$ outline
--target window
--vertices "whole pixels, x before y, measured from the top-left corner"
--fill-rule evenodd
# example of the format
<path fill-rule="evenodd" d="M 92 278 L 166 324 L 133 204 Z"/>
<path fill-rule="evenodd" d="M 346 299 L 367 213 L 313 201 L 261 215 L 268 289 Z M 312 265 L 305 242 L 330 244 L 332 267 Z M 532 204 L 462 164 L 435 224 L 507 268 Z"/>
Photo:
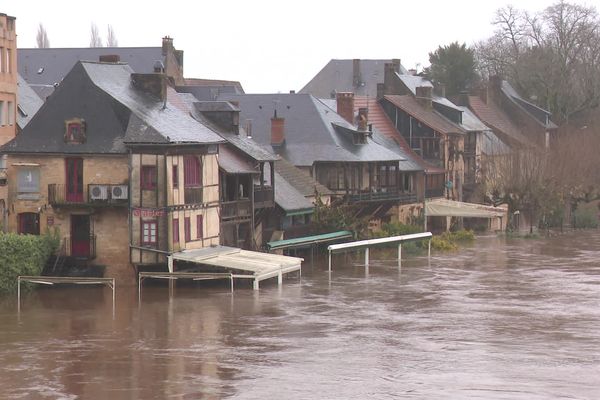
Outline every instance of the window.
<path fill-rule="evenodd" d="M 38 235 L 40 234 L 39 219 L 39 214 L 37 213 L 26 212 L 18 214 L 18 234 L 27 234 Z"/>
<path fill-rule="evenodd" d="M 177 165 L 173 165 L 172 168 L 172 175 L 173 189 L 178 188 L 179 175 L 178 174 L 178 167 Z"/>
<path fill-rule="evenodd" d="M 184 156 L 184 184 L 186 188 L 201 187 L 201 172 L 200 163 L 199 159 L 195 156 Z"/>
<path fill-rule="evenodd" d="M 6 125 L 5 114 L 4 106 L 5 102 L 4 101 L 0 101 L 0 126 L 2 126 Z"/>
<path fill-rule="evenodd" d="M 157 220 L 152 221 L 142 221 L 142 245 L 147 246 L 157 246 Z"/>
<path fill-rule="evenodd" d="M 179 241 L 179 220 L 178 218 L 174 218 L 173 221 L 173 243 L 178 243 Z"/>
<path fill-rule="evenodd" d="M 5 59 L 4 56 L 5 52 L 5 48 L 4 47 L 0 47 L 0 72 L 5 73 L 6 71 Z"/>
<path fill-rule="evenodd" d="M 202 239 L 203 237 L 203 215 L 197 215 L 196 221 L 197 233 L 197 239 Z"/>
<path fill-rule="evenodd" d="M 11 60 L 12 56 L 11 49 L 7 49 L 6 56 L 6 60 L 7 68 L 6 66 L 7 71 L 9 74 L 12 73 Z"/>
<path fill-rule="evenodd" d="M 190 242 L 191 240 L 191 230 L 190 217 L 185 217 L 184 222 L 185 240 L 186 242 Z"/>
<path fill-rule="evenodd" d="M 15 114 L 14 106 L 14 102 L 8 101 L 10 102 L 7 102 L 8 107 L 7 108 L 8 115 L 7 116 L 8 125 L 13 125 L 14 123 L 14 112 Z"/>
<path fill-rule="evenodd" d="M 38 168 L 30 167 L 23 167 L 18 169 L 17 175 L 18 193 L 39 193 L 40 176 L 40 172 Z"/>
<path fill-rule="evenodd" d="M 86 135 L 86 125 L 84 120 L 79 118 L 73 118 L 75 119 L 65 120 L 65 132 L 64 139 L 65 143 L 80 144 L 85 143 Z"/>
<path fill-rule="evenodd" d="M 157 171 L 156 166 L 142 166 L 141 173 L 141 190 L 152 190 L 156 189 L 157 183 Z"/>

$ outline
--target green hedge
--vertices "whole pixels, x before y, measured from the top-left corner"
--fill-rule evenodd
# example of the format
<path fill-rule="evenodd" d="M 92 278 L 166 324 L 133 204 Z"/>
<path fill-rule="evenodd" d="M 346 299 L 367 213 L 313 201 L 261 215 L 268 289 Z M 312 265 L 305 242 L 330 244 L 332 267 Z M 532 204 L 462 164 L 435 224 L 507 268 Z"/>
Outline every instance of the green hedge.
<path fill-rule="evenodd" d="M 20 275 L 40 275 L 48 258 L 57 250 L 60 240 L 56 232 L 49 232 L 44 235 L 37 236 L 31 235 L 19 235 L 12 233 L 0 233 L 0 293 L 15 292 L 17 285 L 17 277 Z"/>

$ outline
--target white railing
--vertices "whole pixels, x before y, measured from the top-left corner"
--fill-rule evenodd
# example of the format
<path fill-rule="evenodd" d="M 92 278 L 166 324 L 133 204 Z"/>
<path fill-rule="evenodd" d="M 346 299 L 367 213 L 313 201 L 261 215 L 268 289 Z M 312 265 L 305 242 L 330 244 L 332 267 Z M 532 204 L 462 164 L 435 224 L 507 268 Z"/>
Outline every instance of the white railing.
<path fill-rule="evenodd" d="M 377 245 L 382 245 L 396 243 L 398 244 L 398 261 L 400 266 L 401 260 L 401 250 L 402 242 L 417 240 L 429 239 L 428 246 L 428 258 L 431 254 L 431 244 L 432 232 L 424 232 L 420 233 L 397 236 L 373 239 L 364 240 L 339 244 L 335 244 L 328 246 L 328 271 L 331 272 L 332 261 L 331 257 L 332 253 L 336 253 L 351 249 L 365 248 L 365 267 L 368 267 L 369 261 L 369 247 Z"/>

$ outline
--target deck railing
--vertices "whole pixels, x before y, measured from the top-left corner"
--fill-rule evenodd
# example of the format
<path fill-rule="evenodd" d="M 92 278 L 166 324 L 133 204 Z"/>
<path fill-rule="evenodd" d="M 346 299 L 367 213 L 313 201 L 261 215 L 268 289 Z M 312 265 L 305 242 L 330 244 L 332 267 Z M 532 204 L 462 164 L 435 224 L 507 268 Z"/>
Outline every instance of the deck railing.
<path fill-rule="evenodd" d="M 66 184 L 48 184 L 48 202 L 52 205 L 72 205 L 127 206 L 128 202 L 128 190 L 127 185 L 119 184 L 88 184 L 86 189 L 79 192 L 69 192 Z"/>
<path fill-rule="evenodd" d="M 221 204 L 221 219 L 248 218 L 252 216 L 252 207 L 251 200 L 247 199 L 242 199 L 242 200 L 223 202 Z"/>
<path fill-rule="evenodd" d="M 270 186 L 254 186 L 254 206 L 257 208 L 263 208 L 270 207 L 274 206 L 274 189 Z"/>

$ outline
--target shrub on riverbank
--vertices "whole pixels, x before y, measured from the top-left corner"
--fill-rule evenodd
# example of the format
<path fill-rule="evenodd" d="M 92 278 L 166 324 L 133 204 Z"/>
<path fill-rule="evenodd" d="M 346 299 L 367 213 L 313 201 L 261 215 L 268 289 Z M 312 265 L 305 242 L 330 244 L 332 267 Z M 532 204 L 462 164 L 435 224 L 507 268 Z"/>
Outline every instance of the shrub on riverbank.
<path fill-rule="evenodd" d="M 455 232 L 445 232 L 432 238 L 432 248 L 436 250 L 446 251 L 449 250 L 457 250 L 460 243 L 465 243 L 473 241 L 475 238 L 473 231 L 469 230 L 460 230 Z"/>
<path fill-rule="evenodd" d="M 49 232 L 44 235 L 37 236 L 33 235 L 19 235 L 12 233 L 0 233 L 0 293 L 12 292 L 16 290 L 17 284 L 17 277 L 20 275 L 40 275 L 46 261 L 58 248 L 60 241 L 57 232 Z"/>

